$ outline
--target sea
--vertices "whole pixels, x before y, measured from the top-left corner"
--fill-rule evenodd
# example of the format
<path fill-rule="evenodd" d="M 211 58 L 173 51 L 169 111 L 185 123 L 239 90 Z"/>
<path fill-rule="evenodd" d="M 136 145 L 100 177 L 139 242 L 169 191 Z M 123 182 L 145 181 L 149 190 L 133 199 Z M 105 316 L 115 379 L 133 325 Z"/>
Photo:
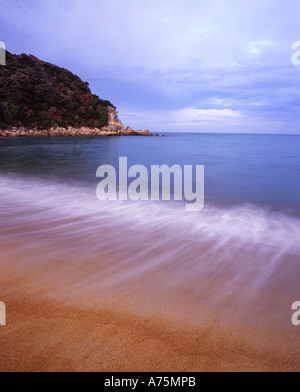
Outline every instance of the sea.
<path fill-rule="evenodd" d="M 116 137 L 24 138 L 0 140 L 0 241 L 6 250 L 2 257 L 17 256 L 29 265 L 67 262 L 70 269 L 87 269 L 82 282 L 71 280 L 60 292 L 61 297 L 73 291 L 88 290 L 104 292 L 149 307 L 158 306 L 162 315 L 176 314 L 180 317 L 191 317 L 198 323 L 203 314 L 202 309 L 219 309 L 218 315 L 227 314 L 231 318 L 255 323 L 259 319 L 269 325 L 280 325 L 291 328 L 291 305 L 300 298 L 300 137 L 296 135 L 170 133 L 162 137 Z M 112 165 L 117 168 L 120 157 L 128 157 L 128 165 L 145 165 L 148 169 L 152 165 L 203 165 L 205 169 L 205 203 L 202 211 L 187 213 L 181 201 L 100 201 L 95 194 L 99 178 L 95 177 L 99 165 Z M 91 261 L 100 267 L 89 274 L 87 267 Z"/>

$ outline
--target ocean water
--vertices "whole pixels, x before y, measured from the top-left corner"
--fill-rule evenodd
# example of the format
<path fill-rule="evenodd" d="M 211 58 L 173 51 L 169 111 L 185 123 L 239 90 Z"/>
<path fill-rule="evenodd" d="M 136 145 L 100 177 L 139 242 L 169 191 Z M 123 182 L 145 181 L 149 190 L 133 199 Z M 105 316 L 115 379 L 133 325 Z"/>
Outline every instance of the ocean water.
<path fill-rule="evenodd" d="M 74 286 L 94 290 L 122 287 L 122 294 L 143 301 L 155 300 L 169 309 L 176 297 L 177 306 L 196 315 L 202 303 L 230 307 L 235 313 L 243 312 L 246 303 L 255 312 L 270 320 L 289 325 L 291 304 L 300 299 L 300 153 L 300 136 L 279 135 L 187 134 L 181 133 L 158 138 L 137 137 L 105 138 L 53 138 L 0 140 L 0 240 L 9 255 L 23 254 L 24 263 L 58 263 L 67 260 L 77 268 L 99 259 L 99 268 L 80 282 L 70 282 L 60 294 L 65 295 Z M 96 188 L 99 181 L 96 177 L 96 169 L 103 164 L 111 164 L 117 167 L 119 157 L 127 156 L 129 165 L 142 164 L 148 167 L 155 164 L 205 165 L 205 207 L 201 212 L 187 213 L 180 202 L 100 202 L 96 197 Z"/>
<path fill-rule="evenodd" d="M 97 180 L 95 175 L 97 167 L 103 164 L 111 164 L 117 167 L 119 157 L 127 156 L 129 165 L 140 164 L 147 166 L 159 164 L 200 165 L 205 165 L 205 197 L 208 204 L 227 204 L 236 206 L 248 204 L 298 214 L 300 210 L 300 183 L 299 179 L 300 167 L 300 137 L 292 135 L 271 135 L 201 134 L 169 134 L 164 138 L 100 138 L 20 139 L 0 141 L 0 174 L 7 177 L 12 176 L 22 179 L 38 179 L 55 183 L 74 184 L 95 187 Z"/>

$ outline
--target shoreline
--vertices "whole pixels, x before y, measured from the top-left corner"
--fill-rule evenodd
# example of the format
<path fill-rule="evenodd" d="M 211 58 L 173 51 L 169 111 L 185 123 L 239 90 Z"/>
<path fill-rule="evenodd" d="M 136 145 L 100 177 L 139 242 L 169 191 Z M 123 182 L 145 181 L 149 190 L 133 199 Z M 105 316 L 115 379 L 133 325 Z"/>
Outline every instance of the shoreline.
<path fill-rule="evenodd" d="M 299 329 L 291 324 L 291 305 L 298 297 L 299 266 L 298 221 L 285 218 L 278 221 L 246 209 L 247 226 L 239 224 L 245 216 L 245 212 L 207 210 L 200 220 L 170 207 L 129 204 L 99 204 L 89 190 L 39 180 L 11 179 L 3 177 L 1 184 L 0 238 L 1 246 L 0 268 L 1 272 L 0 300 L 7 305 L 7 326 L 0 328 L 0 370 L 5 371 L 267 371 L 300 371 Z"/>
<path fill-rule="evenodd" d="M 90 280 L 92 275 L 99 273 L 98 264 L 104 265 L 109 261 L 104 258 L 88 262 L 83 265 L 75 265 L 69 260 L 52 261 L 28 264 L 32 249 L 21 256 L 10 250 L 14 243 L 10 242 L 1 247 L 4 251 L 0 265 L 2 273 L 1 280 L 1 299 L 7 306 L 7 325 L 0 327 L 0 372 L 96 371 L 117 372 L 188 372 L 245 371 L 258 372 L 299 371 L 300 357 L 297 343 L 298 329 L 261 323 L 259 319 L 252 324 L 235 319 L 230 320 L 218 315 L 218 309 L 205 300 L 200 301 L 191 293 L 187 293 L 187 299 L 194 310 L 198 309 L 196 317 L 194 313 L 184 312 L 187 303 L 178 304 L 174 293 L 168 293 L 168 297 L 172 296 L 177 305 L 158 303 L 143 293 L 136 303 L 132 298 L 130 290 L 138 292 L 143 284 L 132 281 L 125 285 L 118 285 L 101 289 L 95 288 Z M 194 302 L 199 303 L 194 309 Z M 215 290 L 218 284 L 216 280 Z"/>
<path fill-rule="evenodd" d="M 84 125 L 76 127 L 68 126 L 67 128 L 61 127 L 52 127 L 49 129 L 41 129 L 35 128 L 29 129 L 23 126 L 19 127 L 10 127 L 7 129 L 0 129 L 0 138 L 23 137 L 46 137 L 89 136 L 155 136 L 148 129 L 141 129 L 135 130 L 129 126 L 125 128 L 123 124 L 118 117 L 118 114 L 115 108 L 108 106 L 108 121 L 107 125 L 101 128 L 92 128 L 84 126 Z"/>
<path fill-rule="evenodd" d="M 85 127 L 75 128 L 71 127 L 65 128 L 60 127 L 41 130 L 37 129 L 27 129 L 23 127 L 4 130 L 0 130 L 0 138 L 3 139 L 15 138 L 38 137 L 65 137 L 88 136 L 101 136 L 99 137 L 108 136 L 155 136 L 148 130 L 135 130 L 129 127 L 120 129 L 121 128 L 111 128 L 109 126 L 101 129 L 95 128 L 89 128 Z"/>

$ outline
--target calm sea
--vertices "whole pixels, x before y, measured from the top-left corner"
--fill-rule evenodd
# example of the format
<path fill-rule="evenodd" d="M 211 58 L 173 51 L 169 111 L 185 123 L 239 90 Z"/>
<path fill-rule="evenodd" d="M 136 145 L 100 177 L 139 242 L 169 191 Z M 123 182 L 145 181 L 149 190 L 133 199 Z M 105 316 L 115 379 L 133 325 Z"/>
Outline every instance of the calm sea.
<path fill-rule="evenodd" d="M 270 135 L 198 134 L 180 134 L 170 134 L 163 138 L 132 137 L 126 138 L 69 138 L 53 139 L 52 138 L 0 140 L 0 174 L 2 179 L 39 180 L 41 184 L 54 183 L 95 188 L 97 183 L 96 170 L 99 165 L 111 164 L 117 167 L 119 157 L 127 156 L 129 165 L 142 164 L 147 166 L 159 164 L 205 165 L 205 196 L 207 204 L 240 206 L 248 204 L 269 209 L 275 209 L 296 214 L 300 211 L 300 136 Z"/>

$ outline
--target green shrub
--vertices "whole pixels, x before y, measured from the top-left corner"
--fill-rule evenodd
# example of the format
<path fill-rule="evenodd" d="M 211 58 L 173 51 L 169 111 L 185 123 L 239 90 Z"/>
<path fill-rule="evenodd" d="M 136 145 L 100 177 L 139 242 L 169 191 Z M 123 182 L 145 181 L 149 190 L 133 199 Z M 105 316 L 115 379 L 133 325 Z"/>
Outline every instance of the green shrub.
<path fill-rule="evenodd" d="M 83 82 L 80 78 L 67 70 L 42 61 L 31 55 L 13 55 L 7 52 L 7 65 L 0 67 L 0 95 L 2 104 L 0 104 L 0 124 L 2 128 L 22 125 L 28 128 L 36 126 L 44 129 L 57 126 L 70 126 L 74 127 L 99 125 L 104 126 L 108 124 L 108 106 L 114 107 L 109 101 L 100 99 L 97 95 L 93 95 L 87 83 Z"/>

